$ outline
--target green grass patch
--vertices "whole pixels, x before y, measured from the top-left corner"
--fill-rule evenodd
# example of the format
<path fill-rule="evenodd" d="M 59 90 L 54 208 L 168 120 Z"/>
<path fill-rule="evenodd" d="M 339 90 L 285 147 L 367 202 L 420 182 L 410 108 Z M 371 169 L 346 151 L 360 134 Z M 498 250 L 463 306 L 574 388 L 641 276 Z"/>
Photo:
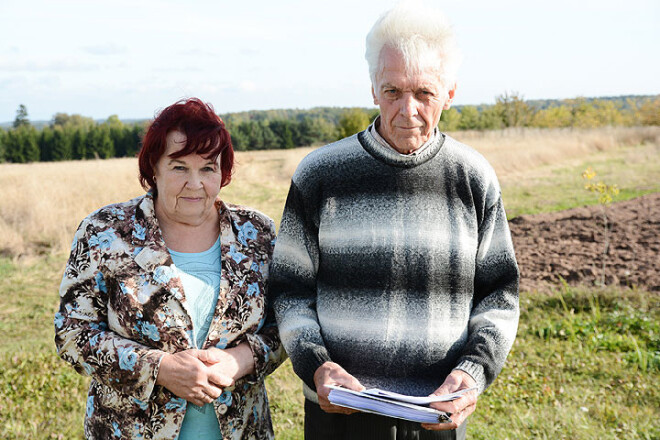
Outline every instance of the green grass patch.
<path fill-rule="evenodd" d="M 658 297 L 642 291 L 575 289 L 564 286 L 547 297 L 523 293 L 521 297 L 521 319 L 517 339 L 504 369 L 492 387 L 483 394 L 469 427 L 469 437 L 479 439 L 512 439 L 525 438 L 558 439 L 616 439 L 621 438 L 660 439 L 660 362 Z"/>
<path fill-rule="evenodd" d="M 503 198 L 508 217 L 513 218 L 520 215 L 559 211 L 581 206 L 595 205 L 599 204 L 597 196 L 584 189 L 583 172 L 589 165 L 598 173 L 594 180 L 618 185 L 621 191 L 614 201 L 622 201 L 660 191 L 660 181 L 657 177 L 660 173 L 660 163 L 657 159 L 660 148 L 652 143 L 594 154 L 588 161 L 577 161 L 573 163 L 540 167 L 523 174 L 503 177 L 501 181 Z"/>
<path fill-rule="evenodd" d="M 549 295 L 522 293 L 521 298 L 521 320 L 517 338 L 504 370 L 493 385 L 480 398 L 477 410 L 470 420 L 468 438 L 479 439 L 568 438 L 577 440 L 630 438 L 635 439 L 660 439 L 660 301 L 658 295 L 636 290 L 602 289 L 575 289 L 564 286 Z M 81 438 L 85 399 L 90 379 L 80 376 L 57 357 L 53 343 L 53 316 L 59 300 L 57 290 L 65 258 L 50 257 L 27 264 L 0 259 L 0 337 L 3 342 L 0 355 L 0 439 Z M 303 439 L 303 401 L 300 384 L 288 361 L 266 380 L 277 439 Z"/>

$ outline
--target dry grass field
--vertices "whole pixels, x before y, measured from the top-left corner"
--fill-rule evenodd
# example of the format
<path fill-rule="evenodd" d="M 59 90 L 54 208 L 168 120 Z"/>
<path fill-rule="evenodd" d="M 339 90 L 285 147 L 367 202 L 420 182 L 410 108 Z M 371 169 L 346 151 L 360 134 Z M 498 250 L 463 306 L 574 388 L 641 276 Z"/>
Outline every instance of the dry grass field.
<path fill-rule="evenodd" d="M 107 204 L 127 200 L 144 192 L 137 181 L 137 161 L 132 158 L 104 160 L 24 164 L 0 164 L 0 255 L 16 257 L 66 251 L 78 223 L 89 213 Z M 456 132 L 455 137 L 480 151 L 495 168 L 506 192 L 508 183 L 518 184 L 525 179 L 546 179 L 553 168 L 583 162 L 597 153 L 616 151 L 622 147 L 641 145 L 660 146 L 660 127 L 618 127 L 595 129 L 512 129 L 488 132 Z M 224 200 L 258 208 L 279 222 L 290 178 L 299 162 L 311 148 L 236 153 L 237 164 L 233 182 L 220 193 Z"/>
<path fill-rule="evenodd" d="M 517 339 L 505 367 L 494 386 L 485 391 L 468 427 L 469 439 L 660 439 L 660 305 L 658 296 L 638 289 L 603 288 L 579 289 L 563 285 L 546 296 L 521 291 L 521 320 Z M 81 438 L 88 378 L 83 378 L 56 356 L 53 341 L 53 315 L 58 305 L 57 289 L 72 237 L 79 222 L 89 213 L 106 204 L 123 201 L 141 194 L 135 159 L 116 159 L 101 161 L 41 163 L 22 165 L 0 164 L 0 439 Z M 479 150 L 494 166 L 502 184 L 504 202 L 509 216 L 557 210 L 599 202 L 582 187 L 581 171 L 591 165 L 605 181 L 621 186 L 620 200 L 660 191 L 660 127 L 624 128 L 539 130 L 519 129 L 491 132 L 459 132 L 453 136 Z M 291 175 L 302 158 L 313 149 L 302 149 L 238 153 L 234 181 L 220 193 L 224 200 L 258 208 L 279 222 Z M 277 439 L 302 439 L 302 396 L 299 383 L 288 361 L 266 380 Z"/>

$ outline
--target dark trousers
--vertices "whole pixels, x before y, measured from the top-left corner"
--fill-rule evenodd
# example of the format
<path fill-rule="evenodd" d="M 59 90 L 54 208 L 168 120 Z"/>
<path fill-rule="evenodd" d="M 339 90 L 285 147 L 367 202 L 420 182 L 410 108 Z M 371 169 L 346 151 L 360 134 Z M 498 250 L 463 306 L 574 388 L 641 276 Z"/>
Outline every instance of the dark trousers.
<path fill-rule="evenodd" d="M 350 415 L 330 414 L 323 411 L 319 405 L 305 399 L 305 424 L 304 428 L 306 440 L 455 440 L 465 440 L 467 422 L 463 423 L 457 430 L 443 431 L 430 431 L 423 429 L 419 423 L 365 413 L 355 413 Z"/>

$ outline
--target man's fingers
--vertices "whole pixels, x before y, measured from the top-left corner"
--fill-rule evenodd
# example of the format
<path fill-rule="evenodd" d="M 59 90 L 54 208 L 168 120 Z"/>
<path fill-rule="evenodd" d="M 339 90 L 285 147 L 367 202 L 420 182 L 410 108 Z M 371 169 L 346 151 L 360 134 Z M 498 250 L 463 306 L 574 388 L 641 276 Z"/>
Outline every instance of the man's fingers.
<path fill-rule="evenodd" d="M 425 429 L 430 430 L 450 430 L 457 429 L 460 425 L 464 423 L 468 416 L 473 413 L 476 407 L 476 403 L 474 403 L 464 408 L 466 409 L 459 412 L 452 414 L 451 417 L 452 423 L 424 424 L 420 425 Z"/>
<path fill-rule="evenodd" d="M 476 392 L 472 391 L 465 394 L 459 398 L 452 401 L 444 402 L 434 402 L 430 404 L 430 407 L 442 411 L 454 414 L 462 411 L 466 408 L 470 406 L 475 404 L 477 400 Z"/>
<path fill-rule="evenodd" d="M 322 404 L 320 403 L 319 405 L 324 412 L 331 413 L 343 414 L 347 415 L 355 413 L 360 411 L 350 408 L 348 408 L 331 404 Z"/>
<path fill-rule="evenodd" d="M 344 387 L 352 390 L 359 391 L 363 391 L 365 388 L 355 377 L 347 373 L 343 376 L 337 381 Z"/>
<path fill-rule="evenodd" d="M 451 387 L 447 384 L 443 384 L 435 391 L 431 394 L 433 395 L 442 396 L 440 395 L 450 394 L 456 391 L 458 387 Z"/>

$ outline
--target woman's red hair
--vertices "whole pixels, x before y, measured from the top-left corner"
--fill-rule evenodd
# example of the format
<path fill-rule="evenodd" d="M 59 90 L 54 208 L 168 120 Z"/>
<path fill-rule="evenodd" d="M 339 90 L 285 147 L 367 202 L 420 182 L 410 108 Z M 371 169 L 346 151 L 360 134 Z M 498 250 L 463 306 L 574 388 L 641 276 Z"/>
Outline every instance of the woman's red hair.
<path fill-rule="evenodd" d="M 139 180 L 145 190 L 157 190 L 154 178 L 156 164 L 164 153 L 166 149 L 166 136 L 172 131 L 177 130 L 186 135 L 186 142 L 183 148 L 169 157 L 177 158 L 192 154 L 197 154 L 207 159 L 215 161 L 220 155 L 220 166 L 222 178 L 221 183 L 222 188 L 230 183 L 234 160 L 234 153 L 230 135 L 226 129 L 224 123 L 214 111 L 211 105 L 203 102 L 197 98 L 191 98 L 177 102 L 161 111 L 150 125 L 143 139 L 142 146 L 138 154 L 139 172 Z"/>

